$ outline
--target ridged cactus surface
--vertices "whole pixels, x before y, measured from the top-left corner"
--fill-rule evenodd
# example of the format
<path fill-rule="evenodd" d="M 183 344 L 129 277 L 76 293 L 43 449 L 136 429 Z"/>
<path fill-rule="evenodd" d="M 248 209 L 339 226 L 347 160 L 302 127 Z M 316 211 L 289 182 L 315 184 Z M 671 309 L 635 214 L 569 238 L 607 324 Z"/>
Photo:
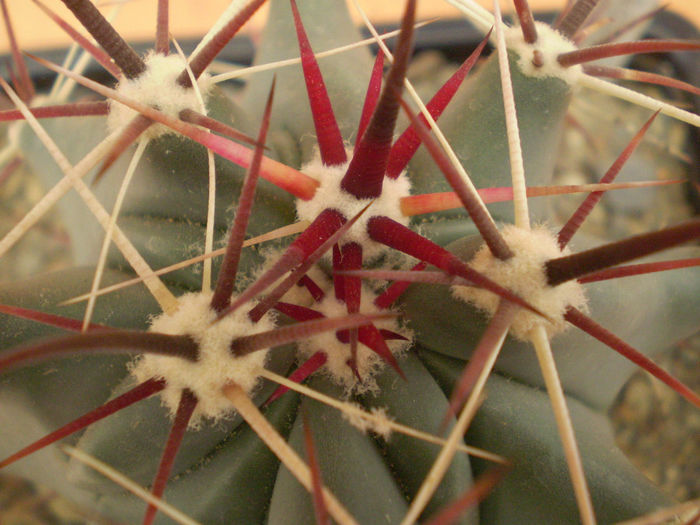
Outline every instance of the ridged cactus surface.
<path fill-rule="evenodd" d="M 2 85 L 23 116 L 9 125 L 6 157 L 21 156 L 56 203 L 71 240 L 73 268 L 0 285 L 0 466 L 46 485 L 117 522 L 288 523 L 396 523 L 611 523 L 646 514 L 674 503 L 632 466 L 615 443 L 605 414 L 634 369 L 640 365 L 699 407 L 699 397 L 655 365 L 649 358 L 698 331 L 698 246 L 700 225 L 697 219 L 621 240 L 595 239 L 576 230 L 609 186 L 562 189 L 552 185 L 554 165 L 571 101 L 581 89 L 622 90 L 596 76 L 588 62 L 604 56 L 645 51 L 698 50 L 697 41 L 645 41 L 589 48 L 580 42 L 592 3 L 577 0 L 552 27 L 531 21 L 526 1 L 514 2 L 521 23 L 509 28 L 490 12 L 456 1 L 489 37 L 496 50 L 482 60 L 477 50 L 427 106 L 441 116 L 432 132 L 404 80 L 414 41 L 415 1 L 408 1 L 392 53 L 373 57 L 366 45 L 315 59 L 316 54 L 362 40 L 344 0 L 272 0 L 253 66 L 301 57 L 300 63 L 280 65 L 248 77 L 244 96 L 234 100 L 205 68 L 263 1 L 232 2 L 218 33 L 201 44 L 186 68 L 168 37 L 167 2 L 160 2 L 156 53 L 170 57 L 182 73 L 162 83 L 162 104 L 123 86 L 162 73 L 105 27 L 90 0 L 63 0 L 118 68 L 115 92 L 43 62 L 112 101 L 86 117 L 86 105 L 32 95 L 19 62 L 14 87 Z M 649 121 L 630 141 L 601 182 L 609 185 L 657 118 L 677 118 L 698 126 L 698 115 L 623 91 L 649 110 Z M 186 516 L 149 503 L 84 463 L 75 450 L 102 461 Z M 582 207 L 567 226 L 556 223 L 549 199 L 527 199 L 532 190 L 553 195 L 564 190 L 581 193 Z M 7 252 L 41 212 L 36 210 L 0 241 L 0 255 Z M 222 248 L 222 253 L 156 276 L 152 272 Z M 140 111 L 115 124 L 107 115 L 122 103 Z M 140 282 L 105 293 L 95 291 L 139 275 Z M 178 92 L 200 94 L 203 102 L 172 102 Z M 29 445 L 47 435 L 71 447 Z M 242 247 L 243 239 L 274 234 L 252 247 Z M 621 265 L 623 277 L 613 280 L 605 271 Z M 51 106 L 37 123 L 28 112 Z M 573 292 L 550 300 L 565 287 Z"/>

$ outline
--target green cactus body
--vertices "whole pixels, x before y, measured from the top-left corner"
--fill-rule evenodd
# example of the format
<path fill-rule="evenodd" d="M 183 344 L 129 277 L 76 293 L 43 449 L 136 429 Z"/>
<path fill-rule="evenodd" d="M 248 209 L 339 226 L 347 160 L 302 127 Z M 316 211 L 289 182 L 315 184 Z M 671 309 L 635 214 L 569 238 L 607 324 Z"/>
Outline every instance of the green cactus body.
<path fill-rule="evenodd" d="M 507 186 L 511 185 L 503 107 L 486 101 L 493 97 L 502 98 L 497 61 L 494 55 L 480 69 L 477 76 L 467 81 L 440 121 L 440 126 L 460 159 L 475 186 L 479 188 Z M 511 67 L 514 91 L 518 101 L 524 101 L 517 106 L 519 124 L 523 130 L 537 129 L 537 133 L 522 133 L 522 148 L 525 153 L 524 162 L 529 185 L 545 185 L 550 181 L 560 132 L 571 95 L 571 88 L 558 78 L 531 78 L 522 74 L 512 59 Z M 421 148 L 412 163 L 410 172 L 414 192 L 418 194 L 451 190 L 442 177 L 437 177 L 434 164 L 427 153 Z M 454 227 L 462 234 L 452 233 L 449 223 L 442 225 L 443 220 L 449 219 L 458 212 L 448 213 L 433 225 L 425 225 L 440 244 L 447 243 L 464 236 L 464 227 Z M 495 220 L 512 223 L 512 203 L 501 203 L 488 206 Z M 534 220 L 545 220 L 548 210 L 536 208 L 532 210 Z M 487 148 L 495 153 L 486 157 L 480 153 Z M 458 214 L 457 219 L 463 222 L 463 212 Z M 443 227 L 447 231 L 444 235 L 439 233 Z"/>
<path fill-rule="evenodd" d="M 509 458 L 515 467 L 483 505 L 461 516 L 461 523 L 575 523 L 579 515 L 543 381 L 533 351 L 522 342 L 508 338 L 488 386 L 488 394 L 464 441 Z M 324 483 L 360 523 L 400 523 L 441 448 L 395 432 L 387 439 L 359 430 L 338 410 L 291 392 L 263 406 L 277 385 L 265 379 L 251 398 L 299 456 L 306 457 L 302 414 L 308 415 Z M 313 499 L 237 413 L 220 421 L 205 421 L 185 434 L 163 498 L 201 523 L 313 523 Z M 335 399 L 351 399 L 367 410 L 382 409 L 397 422 L 426 433 L 440 434 L 453 387 L 487 325 L 487 317 L 440 285 L 412 284 L 398 303 L 415 335 L 412 348 L 397 357 L 404 379 L 388 365 L 375 375 L 376 387 L 360 394 L 348 391 L 321 372 L 311 377 L 308 386 Z M 605 411 L 635 367 L 581 331 L 571 330 L 553 339 L 557 365 L 571 411 L 596 512 L 600 522 L 612 522 L 643 514 L 671 502 L 633 468 L 613 442 Z M 202 253 L 207 211 L 208 172 L 206 148 L 170 134 L 151 141 L 139 166 L 117 223 L 152 268 L 160 268 Z M 0 376 L 1 423 L 0 453 L 3 457 L 136 385 L 124 356 L 84 356 L 23 367 Z M 697 331 L 698 272 L 688 269 L 586 286 L 591 314 L 612 331 L 649 355 Z M 497 58 L 493 56 L 466 80 L 438 123 L 477 188 L 510 186 L 510 166 Z M 173 416 L 155 395 L 94 424 L 68 442 L 116 468 L 141 485 L 151 485 Z M 535 78 L 521 73 L 513 50 L 510 61 L 528 185 L 550 184 L 557 147 L 573 88 L 560 78 Z M 13 471 L 39 481 L 113 518 L 130 523 L 141 519 L 147 504 L 52 447 L 10 466 Z M 267 155 L 297 169 L 314 158 L 317 143 L 301 67 L 293 66 L 276 71 L 276 88 Z M 362 49 L 318 61 L 341 133 L 347 144 L 353 144 L 371 69 L 370 53 Z M 87 291 L 95 269 L 78 267 L 54 274 L 0 286 L 0 302 L 82 319 L 83 305 L 59 306 L 60 302 Z M 301 17 L 315 52 L 360 40 L 342 1 L 299 1 Z M 411 220 L 411 228 L 468 262 L 482 242 L 466 212 L 462 208 Z M 141 284 L 99 298 L 92 322 L 142 331 L 161 310 Z M 262 117 L 273 74 L 254 75 L 240 108 L 216 89 L 209 94 L 209 115 L 254 137 Z M 247 235 L 258 235 L 295 222 L 294 197 L 265 180 L 259 182 Z M 274 0 L 255 62 L 262 63 L 298 56 L 297 38 L 288 0 Z M 490 462 L 457 454 L 420 518 L 429 518 L 469 489 Z M 47 120 L 46 129 L 75 163 L 105 134 L 104 117 Z M 94 264 L 104 234 L 74 195 L 61 203 L 78 265 Z M 246 170 L 216 157 L 216 243 L 224 243 Z M 452 190 L 424 147 L 420 148 L 407 170 L 413 194 Z M 62 331 L 0 313 L 3 347 L 9 349 Z M 25 157 L 48 188 L 63 176 L 27 126 L 20 138 Z M 239 292 L 278 257 L 289 242 L 276 240 L 271 247 L 242 251 Z M 198 265 L 170 273 L 162 279 L 175 296 L 201 289 L 202 273 Z M 111 209 L 129 159 L 125 156 L 117 161 L 95 190 L 106 209 Z M 293 344 L 272 351 L 265 367 L 286 376 L 298 365 Z M 103 285 L 125 279 L 130 270 L 125 258 L 112 248 Z M 508 223 L 514 220 L 511 203 L 490 206 L 495 221 Z M 543 222 L 552 215 L 546 204 L 532 204 L 532 219 Z M 674 258 L 697 256 L 697 249 L 675 250 Z M 577 239 L 577 251 L 599 243 L 593 239 Z M 445 429 L 453 429 L 456 418 L 449 417 Z M 155 522 L 170 523 L 161 512 Z M 314 305 L 307 293 L 303 306 Z"/>

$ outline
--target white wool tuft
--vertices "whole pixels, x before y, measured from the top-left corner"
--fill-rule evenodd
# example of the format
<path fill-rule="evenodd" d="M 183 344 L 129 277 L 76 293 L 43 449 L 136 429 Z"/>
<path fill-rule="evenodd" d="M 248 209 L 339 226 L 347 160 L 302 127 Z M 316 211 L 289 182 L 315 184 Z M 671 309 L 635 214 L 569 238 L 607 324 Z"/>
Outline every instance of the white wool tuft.
<path fill-rule="evenodd" d="M 508 225 L 502 231 L 502 236 L 515 255 L 509 259 L 502 261 L 494 257 L 485 244 L 469 263 L 470 266 L 516 294 L 550 317 L 553 322 L 549 322 L 538 315 L 521 308 L 511 326 L 510 334 L 521 340 L 529 340 L 528 334 L 535 326 L 542 324 L 550 337 L 565 330 L 569 325 L 562 317 L 569 306 L 586 310 L 586 300 L 582 286 L 576 281 L 569 281 L 554 287 L 547 284 L 544 266 L 547 260 L 568 254 L 569 250 L 560 251 L 555 237 L 548 228 L 541 226 L 528 230 Z M 499 302 L 499 297 L 491 292 L 474 287 L 454 286 L 452 290 L 454 297 L 473 304 L 490 315 L 494 314 Z"/>
<path fill-rule="evenodd" d="M 253 325 L 247 314 L 247 309 L 242 308 L 211 326 L 211 322 L 216 318 L 216 313 L 210 306 L 212 292 L 187 294 L 180 297 L 178 310 L 172 315 L 162 314 L 152 320 L 149 331 L 177 335 L 190 335 L 199 345 L 200 356 L 196 364 L 180 358 L 148 354 L 138 357 L 131 367 L 131 372 L 140 383 L 153 377 L 166 379 L 167 387 L 160 393 L 163 402 L 174 415 L 178 406 L 182 390 L 188 387 L 199 400 L 189 426 L 197 426 L 201 417 L 221 419 L 234 412 L 231 404 L 222 392 L 222 388 L 233 380 L 249 393 L 258 385 L 259 379 L 256 371 L 266 363 L 267 350 L 261 350 L 242 357 L 234 357 L 229 350 L 232 339 L 238 336 L 248 335 L 273 329 L 275 324 L 267 315 Z"/>
<path fill-rule="evenodd" d="M 370 431 L 380 436 L 386 441 L 391 437 L 393 418 L 387 415 L 386 407 L 373 407 L 370 411 L 372 418 L 363 417 L 359 413 L 352 411 L 343 411 L 341 416 L 353 426 L 365 434 Z M 349 403 L 358 409 L 364 412 L 364 410 L 359 404 L 353 403 Z"/>
<path fill-rule="evenodd" d="M 561 66 L 557 60 L 558 55 L 578 49 L 575 45 L 560 33 L 542 22 L 535 22 L 538 35 L 537 42 L 530 44 L 524 41 L 520 27 L 516 26 L 506 29 L 505 36 L 508 49 L 515 52 L 519 56 L 518 65 L 523 74 L 534 77 L 557 77 L 571 85 L 576 85 L 579 77 L 582 73 L 582 67 L 578 65 L 567 67 Z M 544 64 L 540 67 L 536 67 L 532 62 L 534 50 L 540 51 Z"/>
<path fill-rule="evenodd" d="M 180 74 L 185 69 L 186 63 L 182 57 L 176 54 L 164 55 L 152 51 L 143 59 L 148 69 L 136 79 L 122 79 L 115 89 L 124 96 L 157 109 L 167 115 L 176 118 L 183 109 L 190 109 L 200 112 L 202 109 L 194 89 L 183 87 L 175 81 Z M 108 130 L 112 132 L 129 123 L 138 113 L 132 109 L 115 101 L 110 101 L 110 110 L 107 120 Z M 142 136 L 152 139 L 161 135 L 176 132 L 161 124 L 154 124 Z M 208 90 L 210 86 L 209 76 L 203 73 L 198 80 L 198 85 L 203 98 L 206 104 Z"/>
<path fill-rule="evenodd" d="M 318 351 L 323 351 L 327 357 L 327 362 L 319 369 L 332 378 L 335 383 L 346 388 L 347 392 L 360 393 L 376 390 L 377 386 L 373 376 L 386 365 L 385 361 L 373 351 L 361 343 L 358 343 L 357 358 L 357 369 L 363 381 L 360 384 L 347 363 L 351 356 L 350 345 L 342 342 L 337 338 L 335 332 L 326 332 L 308 338 L 297 343 L 300 353 L 306 360 Z M 385 329 L 400 333 L 409 340 L 393 340 L 387 341 L 387 345 L 395 356 L 406 350 L 410 344 L 411 334 L 407 334 L 407 330 L 400 327 L 397 319 L 388 319 L 373 322 L 378 329 Z M 341 317 L 347 315 L 347 304 L 336 299 L 331 289 L 321 302 L 313 306 L 315 310 L 321 312 L 327 317 Z M 364 285 L 362 286 L 360 312 L 370 314 L 382 311 L 375 306 L 373 302 L 377 295 Z"/>
<path fill-rule="evenodd" d="M 324 210 L 330 208 L 339 211 L 348 221 L 374 199 L 359 199 L 343 190 L 340 185 L 349 165 L 349 161 L 342 165 L 329 167 L 322 164 L 320 156 L 318 152 L 311 161 L 302 167 L 301 171 L 314 178 L 320 183 L 313 198 L 307 201 L 297 199 L 297 215 L 300 220 L 312 221 Z M 384 178 L 382 193 L 343 237 L 343 242 L 358 242 L 363 248 L 363 260 L 368 261 L 376 259 L 387 252 L 387 247 L 370 239 L 367 233 L 367 223 L 373 216 L 386 216 L 406 226 L 410 219 L 402 214 L 400 207 L 401 198 L 410 194 L 410 182 L 404 172 L 397 179 Z"/>

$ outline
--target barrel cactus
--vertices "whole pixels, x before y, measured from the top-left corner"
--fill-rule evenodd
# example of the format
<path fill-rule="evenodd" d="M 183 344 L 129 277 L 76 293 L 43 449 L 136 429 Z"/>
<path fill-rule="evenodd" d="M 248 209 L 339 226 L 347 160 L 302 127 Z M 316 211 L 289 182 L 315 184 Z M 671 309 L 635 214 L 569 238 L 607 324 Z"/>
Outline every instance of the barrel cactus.
<path fill-rule="evenodd" d="M 0 355 L 0 465 L 53 488 L 102 515 L 122 522 L 281 523 L 407 523 L 565 523 L 625 520 L 673 504 L 630 464 L 613 440 L 605 412 L 637 364 L 700 407 L 700 398 L 647 358 L 697 331 L 698 253 L 690 244 L 700 238 L 700 221 L 692 220 L 622 240 L 596 240 L 576 232 L 660 113 L 698 126 L 698 116 L 598 79 L 597 75 L 622 76 L 619 68 L 585 65 L 590 61 L 622 53 L 698 49 L 698 42 L 672 40 L 584 46 L 579 42 L 594 2 L 572 2 L 553 27 L 533 21 L 525 0 L 514 1 L 520 23 L 503 25 L 496 1 L 493 14 L 466 1 L 454 1 L 488 36 L 424 108 L 404 86 L 415 26 L 415 1 L 408 0 L 393 55 L 384 47 L 374 59 L 361 41 L 343 0 L 273 0 L 243 98 L 235 100 L 216 84 L 234 75 L 207 73 L 212 60 L 265 0 L 235 1 L 187 60 L 168 36 L 167 1 L 160 1 L 155 49 L 143 57 L 132 51 L 89 0 L 63 0 L 100 46 L 78 40 L 115 78 L 114 88 L 100 85 L 62 67 L 37 59 L 63 79 L 93 89 L 105 100 L 57 100 L 66 88 L 36 96 L 18 52 L 14 87 L 1 83 L 18 109 L 2 114 L 11 124 L 5 157 L 20 156 L 49 189 L 39 205 L 0 241 L 0 254 L 5 254 L 45 211 L 56 203 L 72 241 L 73 268 L 0 285 L 2 348 Z M 649 107 L 650 117 L 595 187 L 566 189 L 550 186 L 558 142 L 572 96 L 580 86 L 597 88 Z M 528 201 L 529 195 L 588 190 L 581 206 L 565 225 L 556 225 L 546 200 Z M 146 491 L 126 488 L 87 465 L 96 459 Z M 696 93 L 698 89 L 654 74 L 625 73 Z M 489 37 L 498 50 L 471 72 Z M 346 47 L 321 59 L 313 54 Z M 617 266 L 645 256 L 644 264 Z"/>

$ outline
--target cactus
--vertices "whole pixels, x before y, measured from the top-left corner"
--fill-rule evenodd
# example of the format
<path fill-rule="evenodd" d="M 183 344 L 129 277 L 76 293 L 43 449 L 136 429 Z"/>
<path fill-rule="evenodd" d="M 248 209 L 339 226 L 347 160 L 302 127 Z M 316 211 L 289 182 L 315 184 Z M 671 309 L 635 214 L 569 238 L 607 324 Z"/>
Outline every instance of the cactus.
<path fill-rule="evenodd" d="M 263 1 L 235 2 L 188 63 L 170 48 L 166 2 L 160 1 L 155 51 L 143 57 L 133 52 L 87 0 L 63 0 L 105 51 L 82 42 L 120 82 L 114 90 L 38 58 L 44 65 L 108 98 L 110 102 L 39 102 L 17 54 L 15 89 L 1 83 L 19 110 L 2 114 L 14 119 L 7 152 L 20 154 L 50 190 L 40 206 L 58 204 L 72 240 L 75 267 L 0 286 L 1 466 L 41 482 L 105 516 L 126 522 L 278 523 L 355 522 L 571 523 L 614 522 L 651 512 L 672 502 L 640 474 L 614 444 L 605 413 L 635 366 L 641 366 L 700 407 L 699 397 L 646 357 L 697 331 L 698 250 L 679 246 L 700 238 L 698 219 L 626 239 L 605 242 L 576 234 L 574 253 L 566 245 L 661 112 L 698 126 L 698 116 L 596 79 L 593 74 L 621 75 L 620 69 L 579 65 L 604 56 L 630 52 L 699 49 L 696 41 L 649 41 L 584 49 L 573 42 L 595 2 L 577 1 L 553 28 L 532 21 L 526 1 L 515 1 L 520 26 L 505 28 L 499 16 L 457 1 L 499 48 L 473 72 L 482 44 L 427 106 L 440 125 L 420 116 L 403 88 L 413 40 L 415 1 L 408 0 L 393 58 L 386 49 L 375 59 L 362 47 L 317 60 L 314 54 L 360 40 L 343 0 L 273 0 L 256 57 L 257 65 L 301 56 L 301 63 L 253 75 L 239 104 L 226 95 L 205 72 L 209 63 Z M 599 186 L 573 189 L 590 192 L 572 219 L 555 235 L 556 224 L 529 225 L 552 217 L 547 205 L 526 196 L 563 191 L 550 185 L 559 135 L 574 91 L 582 84 L 630 98 L 655 112 L 619 155 Z M 150 490 L 157 503 L 145 501 L 86 465 L 93 457 Z M 37 209 L 0 241 L 4 254 L 40 214 Z M 626 278 L 613 281 L 610 267 L 648 256 L 646 263 L 614 269 Z M 625 73 L 693 91 L 672 78 Z M 263 247 L 243 248 L 244 236 L 265 238 Z M 137 284 L 98 291 L 138 275 Z M 196 259 L 159 276 L 153 270 Z M 503 201 L 486 209 L 480 196 Z M 217 244 L 224 258 L 205 257 Z M 407 125 L 407 132 L 394 141 L 395 129 Z M 96 171 L 92 187 L 81 178 Z M 382 80 L 382 60 L 392 63 Z M 61 439 L 71 446 L 45 446 Z"/>

